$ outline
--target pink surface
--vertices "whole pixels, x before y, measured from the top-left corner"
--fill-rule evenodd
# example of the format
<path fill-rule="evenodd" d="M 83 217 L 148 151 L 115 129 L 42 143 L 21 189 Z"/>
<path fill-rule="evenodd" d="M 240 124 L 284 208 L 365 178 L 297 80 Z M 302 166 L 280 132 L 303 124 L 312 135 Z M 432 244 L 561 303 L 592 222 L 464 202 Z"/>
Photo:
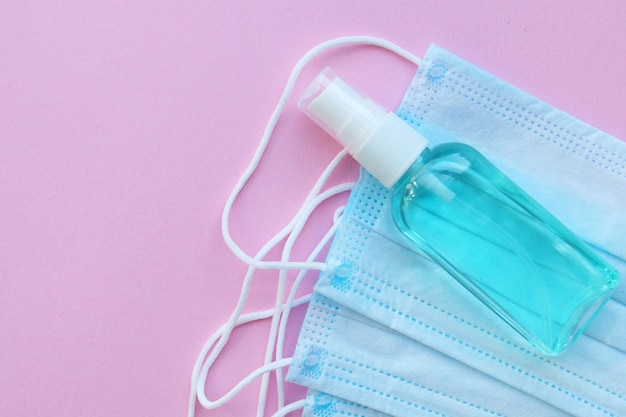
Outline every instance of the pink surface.
<path fill-rule="evenodd" d="M 249 161 L 293 64 L 307 49 L 324 40 L 343 35 L 366 34 L 388 38 L 421 56 L 432 41 L 560 108 L 622 139 L 626 138 L 626 100 L 624 32 L 625 1 L 490 2 L 338 1 L 313 2 L 149 1 L 126 2 L 34 1 L 2 2 L 0 14 L 0 415 L 34 416 L 186 416 L 191 368 L 204 341 L 226 320 L 236 301 L 245 268 L 227 249 L 221 238 L 219 219 L 225 199 Z M 338 147 L 320 136 L 290 104 L 258 175 L 235 207 L 232 229 L 235 238 L 250 254 L 284 224 Z M 326 54 L 314 61 L 295 90 L 298 95 L 313 74 L 328 64 L 387 105 L 396 107 L 415 69 L 395 56 L 368 47 L 350 47 Z M 208 383 L 209 397 L 216 398 L 261 362 L 266 325 L 237 330 L 232 346 Z M 200 416 L 243 416 L 255 413 L 256 384 L 220 410 L 196 412 Z M 272 305 L 275 280 L 273 273 L 258 274 L 248 311 Z M 288 401 L 303 397 L 303 390 L 288 386 Z M 355 168 L 349 163 L 337 178 L 353 177 Z M 314 241 L 322 229 L 310 228 L 304 243 Z M 297 321 L 290 332 L 289 347 L 297 337 Z M 326 225 L 331 208 L 317 216 Z"/>

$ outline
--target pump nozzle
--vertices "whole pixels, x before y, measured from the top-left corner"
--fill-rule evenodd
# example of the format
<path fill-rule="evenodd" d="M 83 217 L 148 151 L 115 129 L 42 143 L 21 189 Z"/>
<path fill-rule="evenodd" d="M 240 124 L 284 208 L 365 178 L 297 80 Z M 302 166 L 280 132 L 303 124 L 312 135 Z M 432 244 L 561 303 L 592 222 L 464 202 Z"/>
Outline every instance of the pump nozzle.
<path fill-rule="evenodd" d="M 393 113 L 357 92 L 335 74 L 329 67 L 321 72 L 307 89 L 298 104 L 299 108 L 345 147 L 356 160 L 385 186 L 389 188 L 395 183 L 424 150 L 427 144 L 427 140 L 405 122 Z"/>

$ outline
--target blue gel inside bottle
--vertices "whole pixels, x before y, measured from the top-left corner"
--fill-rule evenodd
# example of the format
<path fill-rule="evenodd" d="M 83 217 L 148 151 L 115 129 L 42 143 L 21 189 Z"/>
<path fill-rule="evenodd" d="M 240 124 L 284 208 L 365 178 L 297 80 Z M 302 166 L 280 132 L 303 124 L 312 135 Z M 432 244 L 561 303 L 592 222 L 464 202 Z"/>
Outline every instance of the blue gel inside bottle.
<path fill-rule="evenodd" d="M 460 144 L 450 143 L 426 150 L 395 186 L 392 204 L 394 218 L 399 228 L 417 246 L 443 267 L 480 300 L 510 324 L 546 355 L 557 355 L 572 343 L 609 298 L 619 279 L 617 272 L 584 243 L 473 148 Z"/>

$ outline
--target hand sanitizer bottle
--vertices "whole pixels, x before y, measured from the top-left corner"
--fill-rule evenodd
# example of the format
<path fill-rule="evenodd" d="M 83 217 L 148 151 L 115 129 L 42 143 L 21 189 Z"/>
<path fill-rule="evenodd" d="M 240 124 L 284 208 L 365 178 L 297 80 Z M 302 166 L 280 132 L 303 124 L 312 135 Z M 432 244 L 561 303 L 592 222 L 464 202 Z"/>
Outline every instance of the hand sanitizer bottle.
<path fill-rule="evenodd" d="M 571 344 L 610 297 L 619 280 L 618 272 L 472 147 L 457 143 L 444 144 L 429 149 L 425 138 L 395 114 L 356 92 L 327 68 L 313 82 L 299 102 L 299 107 L 344 146 L 359 163 L 385 186 L 393 190 L 392 207 L 395 223 L 412 245 L 429 256 L 543 353 L 549 355 L 558 355 Z"/>

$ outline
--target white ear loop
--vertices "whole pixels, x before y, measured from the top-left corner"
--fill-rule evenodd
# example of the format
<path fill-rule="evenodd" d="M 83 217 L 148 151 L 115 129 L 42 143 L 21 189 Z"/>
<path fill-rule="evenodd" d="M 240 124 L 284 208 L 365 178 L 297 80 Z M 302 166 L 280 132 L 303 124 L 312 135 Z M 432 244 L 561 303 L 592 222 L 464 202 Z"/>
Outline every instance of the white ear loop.
<path fill-rule="evenodd" d="M 254 373 L 254 377 L 249 376 L 245 379 L 246 383 L 237 385 L 237 390 L 234 389 L 230 392 L 216 401 L 212 401 L 207 398 L 205 392 L 205 382 L 210 368 L 213 364 L 219 353 L 216 349 L 209 357 L 202 367 L 199 373 L 197 383 L 197 396 L 200 403 L 206 408 L 216 408 L 228 401 L 232 397 L 231 392 L 234 394 L 239 391 L 257 377 L 272 370 L 276 369 L 270 359 L 265 361 L 266 363 Z M 320 194 L 304 207 L 304 210 L 300 212 L 299 217 L 300 221 L 296 223 L 297 227 L 290 236 L 291 240 L 290 244 L 291 246 L 301 231 L 307 218 L 317 206 L 329 198 L 337 194 L 350 190 L 354 184 L 349 183 L 333 187 Z M 318 244 L 307 260 L 308 263 L 314 260 L 328 242 L 329 242 L 339 224 L 333 224 L 333 225 Z M 278 304 L 272 311 L 272 318 L 276 321 L 276 309 L 279 314 L 282 309 L 282 298 L 278 298 Z M 230 335 L 234 326 L 226 326 L 222 335 L 222 339 Z M 280 360 L 281 367 L 289 364 L 283 359 Z M 283 288 L 278 291 L 283 293 L 285 284 L 283 281 Z M 240 319 L 237 315 L 235 322 Z M 292 308 L 288 304 L 286 308 Z M 303 275 L 307 271 L 302 271 Z"/>
<path fill-rule="evenodd" d="M 245 275 L 239 299 L 235 308 L 228 321 L 223 327 L 224 329 L 215 347 L 207 358 L 206 356 L 212 346 L 215 342 L 210 339 L 204 346 L 199 355 L 192 373 L 192 390 L 190 402 L 195 407 L 195 398 L 200 368 L 206 357 L 205 367 L 210 367 L 221 352 L 229 338 L 231 333 L 245 306 L 248 296 L 252 277 L 256 268 L 250 265 Z M 317 206 L 321 202 L 323 198 L 327 198 L 337 193 L 347 190 L 352 186 L 343 184 L 325 192 L 324 195 L 319 195 L 303 205 L 298 212 L 285 228 L 284 228 L 268 241 L 261 249 L 255 258 L 262 259 L 273 248 L 277 245 L 289 234 L 294 230 L 301 218 L 307 218 L 301 215 Z M 325 181 L 346 154 L 346 152 L 341 152 L 333 159 L 313 188 L 318 191 L 322 188 Z M 190 408 L 190 416 L 194 416 Z"/>
<path fill-rule="evenodd" d="M 323 202 L 334 195 L 342 192 L 349 191 L 353 188 L 354 183 L 346 183 L 341 185 L 331 188 L 315 197 L 301 212 L 292 232 L 287 239 L 284 246 L 281 261 L 283 264 L 289 262 L 292 249 L 306 222 L 316 207 Z M 271 363 L 276 343 L 276 338 L 279 326 L 279 320 L 282 321 L 281 316 L 281 303 L 284 298 L 287 279 L 287 270 L 282 268 L 279 272 L 279 279 L 277 289 L 277 295 L 275 309 L 271 324 L 266 351 L 265 364 Z M 269 380 L 269 373 L 264 375 L 261 384 L 257 415 L 262 416 L 264 412 Z M 315 255 L 307 259 L 307 263 L 311 263 L 326 244 L 326 237 L 329 241 L 333 235 L 339 223 L 334 223 L 331 228 L 332 234 L 327 234 L 313 252 Z M 298 275 L 292 287 L 292 292 L 294 296 L 307 270 L 303 269 Z M 284 404 L 284 391 L 283 384 L 278 383 L 278 403 L 280 409 Z M 276 369 L 277 377 L 283 378 L 280 368 Z M 288 316 L 291 307 L 288 300 L 286 311 Z M 340 158 L 346 155 L 343 152 L 339 154 Z"/>
<path fill-rule="evenodd" d="M 348 45 L 370 45 L 380 47 L 388 50 L 419 66 L 421 62 L 419 58 L 402 48 L 388 41 L 379 38 L 366 36 L 349 36 L 326 41 L 312 48 L 298 60 L 291 73 L 278 103 L 269 120 L 257 149 L 251 161 L 228 198 L 222 216 L 222 233 L 225 242 L 234 254 L 245 263 L 261 269 L 312 269 L 323 270 L 325 266 L 322 262 L 309 263 L 291 262 L 286 263 L 267 261 L 253 258 L 242 250 L 234 241 L 230 233 L 228 222 L 232 207 L 237 197 L 257 167 L 273 133 L 275 127 L 299 76 L 303 68 L 316 56 L 328 49 Z M 313 189 L 305 201 L 311 198 L 315 194 Z"/>
<path fill-rule="evenodd" d="M 283 356 L 286 328 L 291 309 L 295 304 L 296 299 L 295 297 L 303 279 L 306 271 L 303 270 L 298 274 L 289 294 L 280 318 L 280 324 L 278 332 L 275 356 L 276 360 L 281 360 Z M 284 407 L 284 380 L 282 371 L 282 367 L 276 370 L 277 398 L 278 408 L 281 409 Z M 340 206 L 335 212 L 333 216 L 333 228 L 336 229 L 340 223 L 341 217 L 343 214 L 345 206 Z M 261 394 L 260 398 L 263 399 L 267 397 Z M 260 399 L 259 406 L 262 404 Z"/>
<path fill-rule="evenodd" d="M 232 252 L 244 262 L 249 264 L 238 303 L 228 322 L 219 329 L 204 346 L 196 362 L 192 374 L 189 416 L 195 415 L 195 397 L 206 408 L 216 408 L 228 401 L 259 376 L 263 375 L 257 411 L 257 417 L 264 414 L 269 376 L 269 372 L 276 369 L 277 375 L 278 405 L 279 409 L 273 416 L 282 416 L 303 406 L 304 401 L 298 401 L 284 407 L 284 385 L 281 368 L 290 364 L 292 359 L 282 357 L 286 325 L 290 310 L 297 303 L 306 302 L 304 298 L 295 299 L 295 295 L 306 271 L 310 269 L 322 270 L 327 266 L 322 262 L 314 262 L 315 258 L 332 237 L 338 225 L 338 216 L 336 211 L 333 225 L 305 262 L 290 262 L 289 258 L 294 244 L 311 212 L 322 202 L 334 195 L 350 189 L 353 184 L 343 184 L 320 194 L 321 189 L 346 152 L 342 151 L 329 165 L 320 177 L 291 222 L 264 245 L 253 259 L 238 246 L 231 237 L 228 222 L 233 205 L 237 197 L 257 167 L 268 144 L 276 124 L 292 91 L 300 72 L 313 57 L 328 49 L 339 46 L 355 44 L 365 44 L 385 48 L 414 63 L 419 66 L 421 61 L 414 55 L 392 43 L 378 38 L 363 36 L 353 36 L 331 40 L 320 44 L 308 51 L 297 63 L 292 71 L 279 101 L 266 127 L 258 147 L 251 162 L 228 198 L 222 216 L 222 231 L 225 242 Z M 207 400 L 205 393 L 205 382 L 210 368 L 225 345 L 235 326 L 272 316 L 272 321 L 264 365 L 251 373 L 226 394 L 216 401 Z M 256 268 L 280 270 L 276 305 L 272 310 L 240 316 L 247 299 L 252 276 Z M 294 283 L 286 303 L 282 303 L 286 282 L 286 270 L 301 269 Z M 280 261 L 262 261 L 263 257 L 288 235 Z M 276 332 L 278 332 L 278 341 L 276 347 L 276 360 L 272 362 L 272 354 L 276 341 Z M 216 349 L 210 350 L 217 340 Z"/>
<path fill-rule="evenodd" d="M 195 399 L 199 373 L 203 362 L 206 360 L 206 364 L 210 367 L 222 351 L 244 308 L 248 297 L 252 277 L 256 268 L 250 264 L 245 275 L 239 299 L 227 323 L 224 324 L 217 344 L 208 357 L 206 357 L 215 341 L 210 339 L 205 344 L 198 356 L 196 363 L 192 372 L 192 380 L 189 416 L 192 417 L 195 409 Z M 266 243 L 256 255 L 255 259 L 262 259 L 272 249 L 282 241 L 286 236 L 292 232 L 300 217 L 302 217 L 301 213 L 306 210 L 307 206 L 311 201 L 303 205 L 290 222 L 279 232 Z M 321 175 L 313 189 L 317 192 L 323 187 L 324 182 L 346 154 L 346 152 L 340 152 L 331 162 Z"/>
<path fill-rule="evenodd" d="M 207 342 L 197 360 L 192 373 L 192 387 L 189 405 L 189 416 L 192 417 L 195 413 L 195 404 L 196 396 L 203 407 L 210 409 L 217 408 L 227 402 L 256 378 L 273 370 L 281 368 L 291 363 L 291 358 L 280 358 L 273 362 L 266 363 L 261 367 L 254 371 L 241 381 L 226 394 L 214 401 L 209 400 L 205 393 L 205 382 L 209 371 L 221 350 L 216 347 L 203 365 L 204 359 L 218 339 L 224 345 L 233 329 L 237 326 L 258 320 L 269 318 L 275 316 L 276 308 L 268 310 L 237 316 L 233 323 L 229 322 L 223 325 Z M 334 195 L 350 189 L 353 185 L 349 183 L 334 187 L 321 194 L 308 205 L 306 212 L 310 213 L 321 203 Z M 279 309 L 288 311 L 295 306 L 308 302 L 310 296 L 306 296 L 295 299 L 295 294 L 306 271 L 301 271 L 296 280 L 289 299 L 285 304 L 281 304 Z M 308 257 L 308 261 L 315 259 L 332 238 L 339 224 L 337 220 L 331 227 Z M 272 248 L 264 247 L 266 253 Z M 261 395 L 264 405 L 266 399 Z M 298 235 L 302 227 L 297 231 Z M 242 296 L 244 292 L 242 287 Z"/>

